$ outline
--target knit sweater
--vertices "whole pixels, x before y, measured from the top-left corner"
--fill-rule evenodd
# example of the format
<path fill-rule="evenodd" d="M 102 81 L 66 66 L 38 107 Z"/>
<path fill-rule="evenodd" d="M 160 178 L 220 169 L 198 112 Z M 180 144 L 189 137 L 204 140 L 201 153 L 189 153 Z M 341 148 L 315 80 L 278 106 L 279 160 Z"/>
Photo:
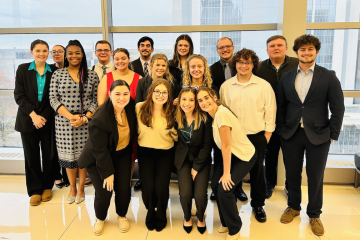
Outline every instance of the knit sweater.
<path fill-rule="evenodd" d="M 297 67 L 299 63 L 298 58 L 291 57 L 287 56 L 285 56 L 285 60 L 283 64 L 279 67 L 279 70 L 275 70 L 277 69 L 272 65 L 271 59 L 267 59 L 261 62 L 259 68 L 255 74 L 257 76 L 264 79 L 270 83 L 276 95 L 277 86 L 284 72 L 287 72 Z"/>

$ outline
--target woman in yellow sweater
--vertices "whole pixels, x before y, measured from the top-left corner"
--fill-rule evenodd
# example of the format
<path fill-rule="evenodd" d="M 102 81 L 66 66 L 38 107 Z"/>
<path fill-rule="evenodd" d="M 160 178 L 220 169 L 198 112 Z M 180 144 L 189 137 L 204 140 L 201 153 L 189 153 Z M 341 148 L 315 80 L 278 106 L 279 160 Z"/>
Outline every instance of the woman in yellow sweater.
<path fill-rule="evenodd" d="M 170 178 L 174 157 L 174 141 L 178 140 L 177 132 L 174 127 L 175 123 L 173 112 L 173 98 L 170 83 L 164 79 L 157 79 L 150 87 L 148 91 L 148 96 L 144 102 L 139 102 L 136 106 L 136 110 L 138 125 L 138 141 L 139 145 L 138 152 L 139 170 L 143 185 L 142 190 L 142 196 L 144 204 L 148 211 L 145 222 L 148 229 L 153 230 L 160 231 L 165 228 L 167 223 L 166 212 L 169 195 L 169 188 Z"/>

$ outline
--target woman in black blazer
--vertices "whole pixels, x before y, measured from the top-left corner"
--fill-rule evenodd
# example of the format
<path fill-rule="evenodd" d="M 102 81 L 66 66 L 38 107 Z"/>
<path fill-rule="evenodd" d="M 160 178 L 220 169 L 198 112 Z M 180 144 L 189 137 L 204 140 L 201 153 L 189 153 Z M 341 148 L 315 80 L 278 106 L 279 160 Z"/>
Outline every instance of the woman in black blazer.
<path fill-rule="evenodd" d="M 180 194 L 180 200 L 184 214 L 184 222 L 183 227 L 186 232 L 190 233 L 192 229 L 191 211 L 192 199 L 194 197 L 197 210 L 197 218 L 198 216 L 197 228 L 202 235 L 206 229 L 204 215 L 207 205 L 207 190 L 211 164 L 211 152 L 213 144 L 212 123 L 212 119 L 205 113 L 201 110 L 196 102 L 196 88 L 183 88 L 179 95 L 179 103 L 176 110 L 176 120 L 178 124 L 178 143 L 176 147 L 175 164 L 177 171 Z"/>
<path fill-rule="evenodd" d="M 109 99 L 96 111 L 92 120 L 89 126 L 89 138 L 79 159 L 78 164 L 80 168 L 86 168 L 90 175 L 95 189 L 95 203 L 94 203 L 96 218 L 96 222 L 93 228 L 94 235 L 101 235 L 103 232 L 104 221 L 106 218 L 113 190 L 115 191 L 115 204 L 118 217 L 119 230 L 126 233 L 129 229 L 129 223 L 126 218 L 131 196 L 130 184 L 131 168 L 132 163 L 133 143 L 136 131 L 136 123 L 135 105 L 134 101 L 130 96 L 130 86 L 123 80 L 116 80 L 111 85 Z"/>
<path fill-rule="evenodd" d="M 49 53 L 49 46 L 44 40 L 36 40 L 31 43 L 31 53 L 34 57 L 34 61 L 30 63 L 26 63 L 19 65 L 16 74 L 14 94 L 15 101 L 19 105 L 16 119 L 15 130 L 20 132 L 24 151 L 26 180 L 28 195 L 31 197 L 30 204 L 32 206 L 40 205 L 41 201 L 48 201 L 52 199 L 52 194 L 51 190 L 54 183 L 53 169 L 54 165 L 51 160 L 51 132 L 54 121 L 53 115 L 54 113 L 49 101 L 49 90 L 51 78 L 53 73 L 57 68 L 54 66 L 50 66 L 46 63 Z M 40 145 L 42 156 L 40 161 Z"/>

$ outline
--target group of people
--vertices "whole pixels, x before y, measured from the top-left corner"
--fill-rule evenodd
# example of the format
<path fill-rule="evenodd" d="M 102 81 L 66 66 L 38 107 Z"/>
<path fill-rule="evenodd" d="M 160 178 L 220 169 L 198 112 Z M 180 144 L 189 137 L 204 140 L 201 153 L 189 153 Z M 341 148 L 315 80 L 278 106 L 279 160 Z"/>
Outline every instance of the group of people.
<path fill-rule="evenodd" d="M 207 190 L 213 154 L 214 162 L 210 199 L 216 200 L 221 223 L 218 232 L 227 233 L 226 240 L 238 239 L 242 224 L 235 200 L 245 201 L 249 199 L 242 188 L 242 179 L 250 172 L 250 188 L 251 206 L 257 221 L 266 223 L 265 199 L 271 197 L 276 184 L 278 155 L 282 147 L 286 172 L 287 207 L 279 220 L 283 223 L 290 223 L 301 211 L 301 175 L 305 152 L 308 181 L 309 201 L 307 211 L 313 233 L 320 236 L 325 232 L 320 217 L 323 200 L 323 176 L 330 144 L 339 137 L 344 111 L 344 99 L 340 83 L 334 72 L 314 63 L 321 46 L 319 39 L 311 35 L 302 35 L 295 40 L 293 48 L 298 58 L 287 56 L 287 41 L 281 34 L 270 37 L 266 42 L 269 58 L 261 62 L 254 51 L 245 48 L 235 53 L 231 38 L 223 37 L 218 40 L 216 47 L 220 60 L 209 67 L 206 58 L 194 52 L 191 37 L 185 34 L 178 37 L 175 44 L 173 59 L 169 61 L 165 55 L 160 53 L 154 54 L 154 42 L 149 36 L 142 37 L 138 42 L 139 59 L 131 62 L 129 51 L 123 48 L 112 49 L 110 43 L 104 40 L 98 41 L 95 46 L 95 53 L 99 62 L 91 67 L 87 66 L 85 51 L 79 41 L 71 40 L 66 47 L 58 45 L 53 47 L 52 54 L 55 64 L 48 65 L 49 46 L 44 40 L 35 40 L 29 49 L 35 61 L 21 65 L 17 68 L 14 95 L 19 107 L 15 127 L 21 134 L 25 159 L 26 181 L 31 206 L 39 205 L 43 201 L 51 201 L 54 182 L 58 188 L 70 185 L 67 203 L 81 203 L 85 199 L 84 186 L 88 173 L 95 189 L 94 204 L 96 219 L 93 229 L 94 235 L 102 235 L 113 191 L 120 232 L 127 232 L 130 226 L 126 217 L 131 197 L 131 181 L 135 160 L 138 159 L 140 180 L 135 186 L 142 191 L 142 198 L 147 211 L 145 223 L 149 230 L 161 231 L 167 224 L 166 214 L 169 197 L 169 187 L 171 172 L 177 173 L 179 186 L 180 201 L 184 215 L 183 228 L 189 234 L 192 230 L 192 201 L 195 200 L 198 231 L 202 234 L 206 231 L 205 214 L 207 203 Z M 77 173 L 79 178 L 78 188 L 76 184 Z"/>

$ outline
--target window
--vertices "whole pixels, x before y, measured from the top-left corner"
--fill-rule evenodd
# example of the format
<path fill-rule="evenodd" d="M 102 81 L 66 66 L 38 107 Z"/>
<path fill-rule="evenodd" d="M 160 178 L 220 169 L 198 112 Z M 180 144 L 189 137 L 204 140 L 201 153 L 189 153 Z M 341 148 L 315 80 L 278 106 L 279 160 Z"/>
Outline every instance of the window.
<path fill-rule="evenodd" d="M 146 1 L 136 0 L 131 1 L 123 0 L 112 0 L 112 14 L 114 26 L 172 26 L 195 25 L 220 25 L 245 24 L 276 23 L 278 19 L 277 15 L 278 9 L 278 0 L 255 0 L 251 1 L 239 0 L 163 0 Z M 124 5 L 129 10 L 125 12 Z"/>

